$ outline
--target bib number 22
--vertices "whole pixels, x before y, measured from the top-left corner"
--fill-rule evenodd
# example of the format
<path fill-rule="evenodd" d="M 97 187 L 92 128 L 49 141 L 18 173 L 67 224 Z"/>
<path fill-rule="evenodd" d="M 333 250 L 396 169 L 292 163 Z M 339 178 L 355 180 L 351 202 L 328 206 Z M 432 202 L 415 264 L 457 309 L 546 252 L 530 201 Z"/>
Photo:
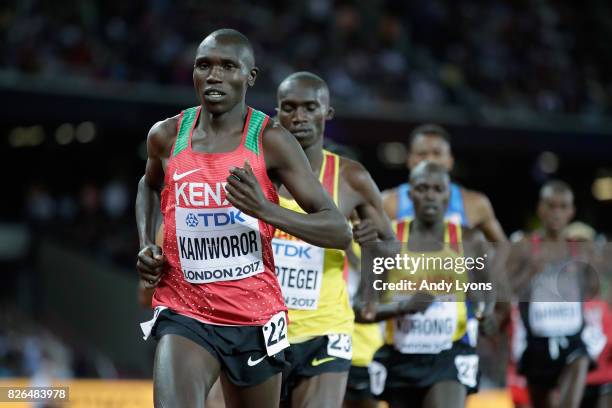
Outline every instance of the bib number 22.
<path fill-rule="evenodd" d="M 276 354 L 289 346 L 287 331 L 287 321 L 285 312 L 279 312 L 270 319 L 262 328 L 267 354 L 268 356 L 272 356 Z"/>

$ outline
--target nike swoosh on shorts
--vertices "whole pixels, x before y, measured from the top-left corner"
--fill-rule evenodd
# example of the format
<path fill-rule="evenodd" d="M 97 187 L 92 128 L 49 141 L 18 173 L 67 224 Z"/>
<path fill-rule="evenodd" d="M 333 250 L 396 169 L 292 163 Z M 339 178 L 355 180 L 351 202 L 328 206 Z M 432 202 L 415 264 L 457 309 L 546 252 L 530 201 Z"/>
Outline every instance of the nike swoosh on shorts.
<path fill-rule="evenodd" d="M 248 366 L 254 366 L 258 364 L 262 361 L 268 356 L 266 355 L 264 355 L 264 356 L 256 360 L 252 360 L 251 356 L 249 356 L 249 358 L 247 362 Z"/>
<path fill-rule="evenodd" d="M 311 363 L 312 366 L 315 367 L 328 362 L 332 361 L 336 359 L 335 357 L 326 357 L 328 358 L 318 359 L 314 358 Z"/>

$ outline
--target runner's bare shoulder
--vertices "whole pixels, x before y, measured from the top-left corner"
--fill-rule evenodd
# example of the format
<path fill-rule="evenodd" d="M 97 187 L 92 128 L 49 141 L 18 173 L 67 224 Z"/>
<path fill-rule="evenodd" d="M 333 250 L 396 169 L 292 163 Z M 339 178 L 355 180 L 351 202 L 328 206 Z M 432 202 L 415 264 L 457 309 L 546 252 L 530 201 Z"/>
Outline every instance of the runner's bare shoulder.
<path fill-rule="evenodd" d="M 485 237 L 481 230 L 474 228 L 465 226 L 461 226 L 462 239 L 464 243 L 485 243 Z"/>
<path fill-rule="evenodd" d="M 147 148 L 149 156 L 150 157 L 166 158 L 170 156 L 172 147 L 177 136 L 177 128 L 180 115 L 177 115 L 155 123 L 150 130 L 147 136 Z"/>
<path fill-rule="evenodd" d="M 464 187 L 461 187 L 462 196 L 467 207 L 471 207 L 476 209 L 479 214 L 488 214 L 493 213 L 493 209 L 490 201 L 488 197 L 483 193 L 475 190 L 471 190 Z"/>
<path fill-rule="evenodd" d="M 302 150 L 294 136 L 277 122 L 270 120 L 262 134 L 263 138 L 262 143 L 265 155 L 266 155 L 266 163 L 268 170 L 275 169 L 282 163 L 286 163 L 294 159 L 296 154 L 300 154 Z"/>
<path fill-rule="evenodd" d="M 339 169 L 341 178 L 346 181 L 353 190 L 361 192 L 370 188 L 374 182 L 369 172 L 361 163 L 343 156 L 339 156 L 340 160 Z"/>
<path fill-rule="evenodd" d="M 296 138 L 287 130 L 283 127 L 277 121 L 270 120 L 266 126 L 263 132 L 263 140 L 264 146 L 269 145 L 273 146 L 277 144 L 275 143 L 294 142 Z"/>

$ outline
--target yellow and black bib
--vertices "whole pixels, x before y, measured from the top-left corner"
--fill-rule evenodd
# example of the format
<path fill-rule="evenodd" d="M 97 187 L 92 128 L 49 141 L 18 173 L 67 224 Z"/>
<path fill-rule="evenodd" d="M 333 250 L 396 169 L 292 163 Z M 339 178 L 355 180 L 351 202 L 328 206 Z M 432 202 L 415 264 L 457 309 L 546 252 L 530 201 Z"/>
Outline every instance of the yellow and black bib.
<path fill-rule="evenodd" d="M 277 229 L 272 243 L 277 277 L 281 286 L 286 305 L 289 309 L 289 323 L 288 333 L 290 343 L 297 343 L 306 341 L 314 337 L 330 334 L 352 334 L 354 315 L 350 306 L 346 278 L 344 271 L 345 253 L 341 250 L 316 247 Z M 322 184 L 337 205 L 338 201 L 339 156 L 324 150 L 324 156 L 319 178 Z M 295 200 L 279 197 L 280 206 L 295 211 L 304 213 Z"/>

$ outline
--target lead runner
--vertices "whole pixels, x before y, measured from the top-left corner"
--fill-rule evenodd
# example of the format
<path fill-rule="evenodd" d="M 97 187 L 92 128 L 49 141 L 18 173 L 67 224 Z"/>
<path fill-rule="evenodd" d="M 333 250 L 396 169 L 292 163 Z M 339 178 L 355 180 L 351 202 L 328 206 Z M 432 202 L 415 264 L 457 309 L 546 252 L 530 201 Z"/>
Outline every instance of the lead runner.
<path fill-rule="evenodd" d="M 154 399 L 156 407 L 204 407 L 206 396 L 220 375 L 227 404 L 244 407 L 279 407 L 281 372 L 286 365 L 283 348 L 288 347 L 286 309 L 274 270 L 271 243 L 275 227 L 317 246 L 342 249 L 350 244 L 351 232 L 345 217 L 340 213 L 315 176 L 300 146 L 288 132 L 272 123 L 267 116 L 247 106 L 244 100 L 247 88 L 254 85 L 257 74 L 252 47 L 246 37 L 234 30 L 222 29 L 212 33 L 199 44 L 194 63 L 193 76 L 195 89 L 201 104 L 154 125 L 147 138 L 148 156 L 145 175 L 139 186 L 136 208 L 136 216 L 141 247 L 137 267 L 143 280 L 156 287 L 153 297 L 154 319 L 142 325 L 146 338 L 150 333 L 158 340 L 154 370 Z M 282 183 L 307 214 L 280 208 L 276 189 Z M 163 251 L 154 243 L 159 217 L 159 204 L 165 225 Z"/>

